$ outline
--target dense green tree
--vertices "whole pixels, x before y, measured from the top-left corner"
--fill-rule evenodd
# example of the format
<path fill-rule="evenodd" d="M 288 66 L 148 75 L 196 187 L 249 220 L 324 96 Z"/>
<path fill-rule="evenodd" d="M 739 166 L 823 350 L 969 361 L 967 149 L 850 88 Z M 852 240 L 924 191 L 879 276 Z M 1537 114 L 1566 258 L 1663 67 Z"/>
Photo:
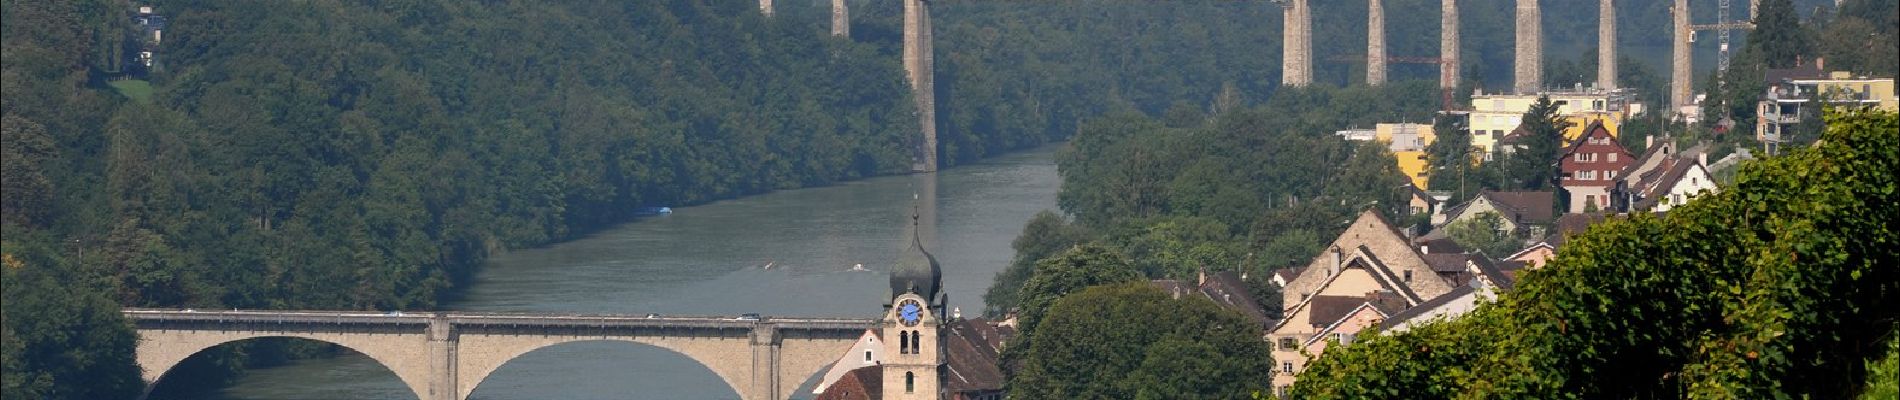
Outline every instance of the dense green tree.
<path fill-rule="evenodd" d="M 9 398 L 59 398 L 82 399 L 133 398 L 143 389 L 138 369 L 133 360 L 133 350 L 137 340 L 129 324 L 120 314 L 117 304 L 93 292 L 59 282 L 54 270 L 15 256 L 9 249 L 0 256 L 0 286 L 4 287 L 5 302 L 0 313 L 0 347 L 4 373 L 0 373 L 0 390 Z"/>
<path fill-rule="evenodd" d="M 1558 106 L 1545 97 L 1540 97 L 1526 112 L 1521 126 L 1527 133 L 1515 142 L 1503 145 L 1516 147 L 1501 164 L 1503 170 L 1500 176 L 1506 179 L 1499 188 L 1506 189 L 1540 190 L 1554 187 L 1559 177 L 1558 158 L 1566 145 L 1563 130 L 1567 124 L 1558 113 Z"/>
<path fill-rule="evenodd" d="M 1900 289 L 1892 246 L 1899 241 L 1900 192 L 1894 191 L 1900 169 L 1900 121 L 1891 111 L 1829 116 L 1829 129 L 1817 146 L 1743 165 L 1734 185 L 1658 216 L 1642 214 L 1609 221 L 1571 238 L 1547 266 L 1526 273 L 1513 291 L 1456 319 L 1395 334 L 1363 336 L 1351 346 L 1326 352 L 1303 373 L 1292 394 L 1302 398 L 1848 398 L 1868 390 L 1869 362 L 1888 357 L 1900 314 L 1885 305 Z"/>
<path fill-rule="evenodd" d="M 1023 233 L 1011 242 L 1016 254 L 1010 265 L 998 273 L 984 295 L 985 315 L 1000 317 L 1014 310 L 1018 305 L 1017 297 L 1026 281 L 1030 279 L 1040 261 L 1088 241 L 1089 235 L 1079 226 L 1071 223 L 1058 213 L 1050 211 L 1036 213 L 1024 227 Z"/>
<path fill-rule="evenodd" d="M 1751 32 L 1746 46 L 1759 52 L 1761 59 L 1768 68 L 1789 68 L 1794 66 L 1806 56 L 1813 56 L 1813 50 L 1811 42 L 1798 14 L 1792 0 L 1762 0 L 1758 9 L 1761 14 L 1754 17 L 1756 29 Z"/>
<path fill-rule="evenodd" d="M 1001 355 L 1005 375 L 1013 376 L 1020 366 L 1026 350 L 1035 340 L 1033 334 L 1051 305 L 1066 295 L 1080 291 L 1090 286 L 1142 280 L 1142 275 L 1123 254 L 1098 244 L 1091 243 L 1075 246 L 1037 262 L 1033 273 L 1017 293 L 1017 336 Z"/>
<path fill-rule="evenodd" d="M 1503 257 L 1514 253 L 1524 247 L 1524 240 L 1513 232 L 1508 231 L 1503 224 L 1503 219 L 1495 212 L 1478 213 L 1473 218 L 1452 222 L 1442 228 L 1450 238 L 1464 248 L 1483 252 L 1490 257 Z"/>
<path fill-rule="evenodd" d="M 1840 3 L 1839 13 L 1816 33 L 1815 40 L 1820 55 L 1824 55 L 1829 69 L 1851 71 L 1861 75 L 1888 77 L 1895 76 L 1900 69 L 1900 49 L 1893 45 L 1900 36 L 1900 1 L 1890 0 L 1848 0 Z"/>
<path fill-rule="evenodd" d="M 27 119 L 7 114 L 0 126 L 0 186 L 0 220 L 0 224 L 18 225 L 23 227 L 42 226 L 48 222 L 55 191 L 42 166 L 58 155 L 52 139 L 45 130 L 44 126 Z"/>
<path fill-rule="evenodd" d="M 1018 295 L 1019 303 L 1019 332 L 1029 332 L 1034 331 L 1050 305 L 1064 296 L 1091 286 L 1113 283 L 1141 280 L 1142 276 L 1126 256 L 1112 249 L 1095 244 L 1086 244 L 1076 246 L 1038 262 L 1034 273 L 1023 285 Z"/>
<path fill-rule="evenodd" d="M 1892 331 L 1897 332 L 1888 339 L 1888 345 L 1885 350 L 1885 357 L 1869 361 L 1867 367 L 1867 380 L 1864 391 L 1857 398 L 1863 400 L 1888 399 L 1900 396 L 1900 326 L 1896 326 Z"/>
<path fill-rule="evenodd" d="M 1235 312 L 1224 309 L 1204 299 L 1191 297 L 1178 300 L 1144 282 L 1132 282 L 1088 288 L 1062 298 L 1050 306 L 1048 319 L 1032 334 L 1036 339 L 1027 344 L 1022 371 L 1011 378 L 1008 386 L 1010 398 L 1037 399 L 1111 398 L 1242 398 L 1264 389 L 1273 364 L 1267 344 L 1259 338 L 1258 327 Z"/>
<path fill-rule="evenodd" d="M 1429 189 L 1451 191 L 1454 195 L 1450 202 L 1456 205 L 1476 191 L 1478 182 L 1471 175 L 1476 162 L 1482 160 L 1482 155 L 1471 146 L 1471 136 L 1468 128 L 1461 118 L 1448 115 L 1439 115 L 1434 120 L 1433 129 L 1437 139 L 1425 148 L 1430 174 Z"/>

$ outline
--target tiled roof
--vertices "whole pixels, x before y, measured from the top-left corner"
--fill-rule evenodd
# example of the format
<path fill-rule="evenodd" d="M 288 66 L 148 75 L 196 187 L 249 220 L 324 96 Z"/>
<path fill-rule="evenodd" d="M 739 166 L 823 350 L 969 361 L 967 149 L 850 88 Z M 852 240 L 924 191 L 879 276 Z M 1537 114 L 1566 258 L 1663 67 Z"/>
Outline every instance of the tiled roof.
<path fill-rule="evenodd" d="M 1476 273 L 1484 277 L 1501 290 L 1509 290 L 1513 288 L 1515 284 L 1515 280 L 1514 275 L 1508 274 L 1489 261 L 1487 257 L 1472 257 L 1469 265 L 1475 268 Z"/>
<path fill-rule="evenodd" d="M 1500 206 L 1501 211 L 1513 214 L 1505 216 L 1519 222 L 1538 224 L 1550 222 L 1554 216 L 1554 191 L 1485 191 L 1480 194 L 1487 197 Z"/>
<path fill-rule="evenodd" d="M 1249 319 L 1264 328 L 1272 322 L 1263 306 L 1257 302 L 1245 285 L 1238 272 L 1234 271 L 1226 271 L 1206 275 L 1206 280 L 1201 284 L 1200 293 L 1221 306 L 1238 311 Z"/>
<path fill-rule="evenodd" d="M 819 394 L 814 400 L 876 400 L 881 399 L 882 391 L 882 365 L 872 365 L 852 370 L 847 373 L 823 393 Z"/>
<path fill-rule="evenodd" d="M 1693 169 L 1699 167 L 1695 160 L 1677 158 L 1653 180 L 1644 182 L 1641 188 L 1643 195 L 1632 207 L 1636 209 L 1650 209 L 1667 196 L 1668 192 L 1676 185 Z"/>
<path fill-rule="evenodd" d="M 1440 235 L 1434 236 L 1430 234 L 1414 239 L 1414 244 L 1424 247 L 1423 254 L 1454 254 L 1467 252 L 1466 250 L 1448 237 L 1444 235 Z M 1441 232 L 1443 230 L 1437 230 L 1433 233 Z"/>
<path fill-rule="evenodd" d="M 1769 69 L 1764 72 L 1765 82 L 1769 84 L 1776 84 L 1786 80 L 1811 79 L 1817 79 L 1826 77 L 1826 73 L 1813 63 L 1806 63 L 1806 64 L 1787 69 Z"/>
<path fill-rule="evenodd" d="M 1315 296 L 1310 304 L 1312 309 L 1308 316 L 1310 324 L 1316 328 L 1322 328 L 1331 325 L 1347 315 L 1361 305 L 1367 303 L 1367 298 L 1360 296 Z"/>
<path fill-rule="evenodd" d="M 1005 378 L 1000 369 L 1000 347 L 1003 339 L 990 324 L 980 319 L 956 321 L 945 325 L 943 331 L 945 337 L 943 342 L 947 371 L 944 377 L 944 387 L 952 392 L 987 391 L 1001 390 Z"/>
<path fill-rule="evenodd" d="M 1301 271 L 1305 267 L 1299 266 L 1291 266 L 1293 267 L 1282 268 L 1275 271 L 1275 275 L 1281 278 L 1283 282 L 1291 282 L 1298 277 Z"/>
<path fill-rule="evenodd" d="M 1455 299 L 1472 293 L 1475 289 L 1467 285 L 1462 285 L 1449 292 L 1415 306 L 1391 315 L 1380 324 L 1380 330 L 1388 330 L 1395 326 L 1410 320 L 1444 305 Z"/>
<path fill-rule="evenodd" d="M 1466 254 L 1455 254 L 1431 253 L 1421 255 L 1434 272 L 1458 272 L 1463 271 L 1467 268 L 1465 264 L 1471 257 Z"/>
<path fill-rule="evenodd" d="M 1555 232 L 1544 241 L 1554 248 L 1562 246 L 1568 237 L 1585 231 L 1588 227 L 1601 222 L 1607 218 L 1605 214 L 1597 213 L 1574 213 L 1564 215 L 1557 220 Z"/>

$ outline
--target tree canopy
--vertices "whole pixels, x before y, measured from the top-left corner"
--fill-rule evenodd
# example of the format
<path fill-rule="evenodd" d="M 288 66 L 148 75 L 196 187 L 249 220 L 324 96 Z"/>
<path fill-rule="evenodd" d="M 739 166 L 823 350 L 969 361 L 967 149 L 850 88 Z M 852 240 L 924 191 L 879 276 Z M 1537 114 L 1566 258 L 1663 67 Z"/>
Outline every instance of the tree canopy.
<path fill-rule="evenodd" d="M 1010 378 L 1009 397 L 1025 399 L 1120 398 L 1124 399 L 1243 398 L 1263 390 L 1270 378 L 1272 362 L 1268 345 L 1260 339 L 1258 325 L 1205 299 L 1192 297 L 1177 300 L 1144 281 L 1091 287 L 1061 298 L 1050 306 L 1047 318 L 1035 331 L 1024 333 L 1035 337 L 1024 350 L 1022 370 Z"/>

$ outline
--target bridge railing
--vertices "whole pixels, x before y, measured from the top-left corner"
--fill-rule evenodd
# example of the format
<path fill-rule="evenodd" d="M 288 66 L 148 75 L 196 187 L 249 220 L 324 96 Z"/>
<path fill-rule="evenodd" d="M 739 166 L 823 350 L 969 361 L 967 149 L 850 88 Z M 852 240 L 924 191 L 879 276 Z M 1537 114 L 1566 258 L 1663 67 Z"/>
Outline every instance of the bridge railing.
<path fill-rule="evenodd" d="M 469 312 L 398 312 L 218 310 L 128 308 L 122 314 L 138 323 L 216 323 L 327 324 L 426 325 L 439 318 L 453 325 L 474 326 L 630 327 L 726 328 L 750 328 L 762 324 L 770 324 L 779 329 L 817 329 L 822 330 L 867 329 L 876 325 L 877 320 L 844 318 L 685 316 L 598 314 L 473 313 Z"/>

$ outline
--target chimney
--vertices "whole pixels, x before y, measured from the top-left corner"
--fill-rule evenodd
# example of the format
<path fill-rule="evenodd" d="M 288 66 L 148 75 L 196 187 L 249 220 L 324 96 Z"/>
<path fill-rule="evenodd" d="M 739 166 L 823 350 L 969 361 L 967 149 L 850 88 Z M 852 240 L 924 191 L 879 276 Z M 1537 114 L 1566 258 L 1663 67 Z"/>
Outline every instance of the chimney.
<path fill-rule="evenodd" d="M 953 307 L 952 318 L 955 319 L 961 319 L 960 307 Z"/>
<path fill-rule="evenodd" d="M 1430 254 L 1429 249 L 1429 245 L 1425 244 L 1420 244 L 1419 246 L 1419 250 L 1420 254 Z"/>
<path fill-rule="evenodd" d="M 1706 158 L 1707 158 L 1707 152 L 1702 152 L 1697 154 L 1697 164 L 1704 167 L 1708 165 Z"/>
<path fill-rule="evenodd" d="M 1650 135 L 1645 137 L 1645 150 L 1646 150 L 1654 146 L 1654 135 Z"/>
<path fill-rule="evenodd" d="M 1197 281 L 1196 287 L 1205 287 L 1207 280 L 1207 275 L 1206 270 L 1204 264 L 1198 268 Z"/>
<path fill-rule="evenodd" d="M 1815 70 L 1825 73 L 1827 70 L 1825 67 L 1825 59 L 1822 57 L 1818 57 L 1814 59 Z"/>
<path fill-rule="evenodd" d="M 1333 247 L 1330 252 L 1331 262 L 1330 261 L 1328 276 L 1333 276 L 1339 273 L 1342 267 L 1342 251 L 1337 247 Z"/>

